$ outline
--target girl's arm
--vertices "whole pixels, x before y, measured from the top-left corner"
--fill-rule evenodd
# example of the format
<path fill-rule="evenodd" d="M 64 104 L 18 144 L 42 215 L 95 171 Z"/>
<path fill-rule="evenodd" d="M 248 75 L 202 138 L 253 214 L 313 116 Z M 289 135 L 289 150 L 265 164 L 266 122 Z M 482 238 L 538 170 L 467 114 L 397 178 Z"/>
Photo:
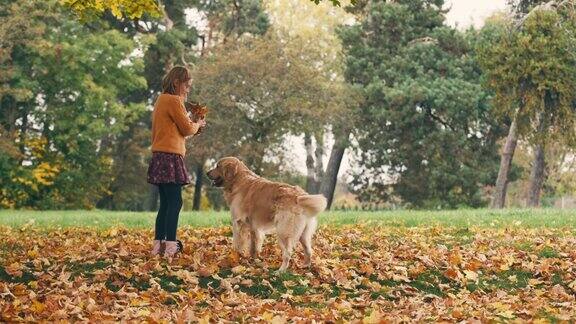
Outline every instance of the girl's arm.
<path fill-rule="evenodd" d="M 174 102 L 168 110 L 169 115 L 175 123 L 181 135 L 185 137 L 193 135 L 197 133 L 201 124 L 192 122 L 186 113 L 183 103 L 179 99 L 173 98 Z"/>

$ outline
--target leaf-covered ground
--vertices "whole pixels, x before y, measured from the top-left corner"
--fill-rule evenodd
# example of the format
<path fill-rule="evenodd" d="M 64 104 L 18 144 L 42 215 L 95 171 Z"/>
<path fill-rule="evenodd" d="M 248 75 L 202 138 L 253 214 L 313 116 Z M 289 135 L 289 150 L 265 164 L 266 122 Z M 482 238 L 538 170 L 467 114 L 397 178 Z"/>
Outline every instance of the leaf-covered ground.
<path fill-rule="evenodd" d="M 427 227 L 408 228 L 353 225 L 321 227 L 315 238 L 315 263 L 312 269 L 301 269 L 302 251 L 298 247 L 290 272 L 276 276 L 274 271 L 280 266 L 280 251 L 272 236 L 267 239 L 261 260 L 249 261 L 231 252 L 231 234 L 228 228 L 181 228 L 179 238 L 185 243 L 185 252 L 173 261 L 148 257 L 151 234 L 149 230 L 115 228 L 100 230 L 76 228 L 52 229 L 0 227 L 0 321 L 112 320 L 187 321 L 309 321 L 313 319 L 329 321 L 363 320 L 365 324 L 387 319 L 394 321 L 454 321 L 468 319 L 487 321 L 542 319 L 547 320 L 568 320 L 576 318 L 576 239 L 573 229 L 510 229 Z"/>

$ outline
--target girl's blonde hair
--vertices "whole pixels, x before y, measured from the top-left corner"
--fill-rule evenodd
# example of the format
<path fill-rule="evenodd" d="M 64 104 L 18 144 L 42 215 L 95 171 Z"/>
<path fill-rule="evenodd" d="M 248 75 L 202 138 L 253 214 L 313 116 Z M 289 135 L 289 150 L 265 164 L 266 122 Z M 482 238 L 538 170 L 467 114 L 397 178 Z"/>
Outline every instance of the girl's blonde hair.
<path fill-rule="evenodd" d="M 162 80 L 162 92 L 174 95 L 176 95 L 176 89 L 175 84 L 180 84 L 188 81 L 191 79 L 190 74 L 187 68 L 183 66 L 175 66 L 166 74 Z"/>

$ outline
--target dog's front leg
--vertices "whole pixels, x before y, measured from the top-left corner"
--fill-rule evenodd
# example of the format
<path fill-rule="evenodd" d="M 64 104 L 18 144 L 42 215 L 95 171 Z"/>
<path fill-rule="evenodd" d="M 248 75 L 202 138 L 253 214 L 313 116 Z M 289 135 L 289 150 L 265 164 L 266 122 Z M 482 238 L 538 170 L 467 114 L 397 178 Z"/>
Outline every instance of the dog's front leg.
<path fill-rule="evenodd" d="M 245 257 L 248 257 L 251 251 L 251 236 L 250 225 L 242 221 L 238 220 L 234 221 L 233 230 L 233 246 L 235 250 Z"/>
<path fill-rule="evenodd" d="M 262 250 L 262 247 L 264 239 L 264 234 L 261 232 L 256 230 L 252 230 L 250 234 L 251 238 L 250 254 L 253 259 L 258 258 Z"/>
<path fill-rule="evenodd" d="M 237 220 L 233 219 L 232 220 L 232 241 L 233 249 L 240 253 L 241 253 L 241 246 L 240 241 L 241 243 L 240 236 L 240 230 L 239 225 Z"/>

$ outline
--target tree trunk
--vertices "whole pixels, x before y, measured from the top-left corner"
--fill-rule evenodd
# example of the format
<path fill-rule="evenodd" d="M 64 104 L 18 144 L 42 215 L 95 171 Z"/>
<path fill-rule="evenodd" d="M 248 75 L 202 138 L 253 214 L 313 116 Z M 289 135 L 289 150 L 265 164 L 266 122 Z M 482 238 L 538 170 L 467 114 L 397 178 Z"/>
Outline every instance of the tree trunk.
<path fill-rule="evenodd" d="M 158 186 L 154 185 L 149 185 L 149 195 L 146 210 L 151 211 L 156 211 L 158 210 L 158 206 L 159 192 Z"/>
<path fill-rule="evenodd" d="M 193 205 L 192 209 L 195 211 L 199 211 L 201 206 L 202 188 L 203 184 L 204 168 L 204 162 L 200 163 L 198 163 L 196 167 L 196 177 L 194 191 Z"/>
<path fill-rule="evenodd" d="M 527 203 L 527 207 L 540 207 L 541 190 L 544 183 L 546 163 L 545 160 L 545 141 L 547 129 L 548 129 L 549 121 L 544 111 L 550 111 L 552 107 L 556 106 L 556 103 L 549 91 L 546 91 L 544 98 L 544 109 L 538 117 L 538 124 L 539 122 L 537 133 L 539 142 L 537 143 L 534 154 L 534 159 L 531 172 Z"/>
<path fill-rule="evenodd" d="M 29 124 L 28 111 L 27 107 L 22 110 L 22 114 L 21 116 L 22 120 L 22 124 L 20 128 L 19 141 L 19 145 L 20 155 L 19 164 L 21 165 L 25 156 L 26 152 L 26 143 L 28 128 Z"/>
<path fill-rule="evenodd" d="M 312 146 L 312 139 L 310 133 L 306 132 L 304 135 L 304 144 L 306 152 L 306 166 L 307 170 L 306 187 L 306 191 L 309 193 L 313 193 L 316 186 L 315 170 L 314 165 L 314 152 Z"/>
<path fill-rule="evenodd" d="M 320 192 L 327 198 L 328 202 L 327 209 L 330 209 L 333 201 L 335 188 L 337 183 L 337 179 L 341 163 L 346 149 L 348 145 L 348 140 L 351 130 L 347 129 L 340 132 L 335 132 L 335 141 L 331 151 L 329 160 L 320 188 Z"/>
<path fill-rule="evenodd" d="M 517 134 L 517 129 L 516 120 L 514 119 L 511 124 L 501 158 L 500 167 L 494 193 L 492 199 L 491 208 L 498 209 L 504 208 L 507 191 L 508 177 L 518 139 Z"/>
<path fill-rule="evenodd" d="M 323 156 L 324 154 L 324 132 L 320 132 L 315 134 L 316 143 L 315 156 L 315 166 L 314 187 L 312 193 L 316 194 L 320 192 L 321 182 L 324 176 Z"/>
<path fill-rule="evenodd" d="M 530 184 L 528 194 L 527 207 L 539 207 L 540 203 L 541 189 L 544 182 L 545 170 L 545 156 L 544 147 L 543 143 L 536 146 L 534 154 L 534 161 L 532 167 L 530 178 Z"/>

